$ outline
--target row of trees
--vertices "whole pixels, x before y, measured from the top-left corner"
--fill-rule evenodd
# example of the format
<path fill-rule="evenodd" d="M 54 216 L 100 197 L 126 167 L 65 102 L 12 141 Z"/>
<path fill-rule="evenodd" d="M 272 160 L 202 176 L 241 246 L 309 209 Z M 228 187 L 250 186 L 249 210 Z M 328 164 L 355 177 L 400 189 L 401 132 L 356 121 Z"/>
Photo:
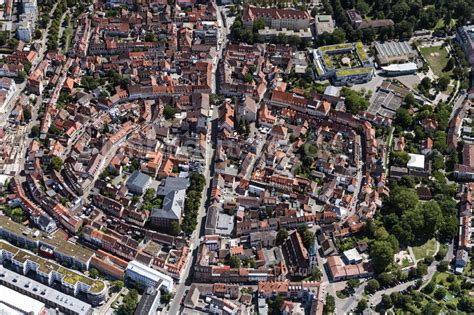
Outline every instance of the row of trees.
<path fill-rule="evenodd" d="M 67 4 L 65 0 L 63 0 L 58 2 L 53 14 L 53 20 L 49 29 L 48 34 L 48 39 L 47 46 L 49 50 L 55 50 L 58 48 L 59 34 L 60 25 L 62 17 L 62 16 L 67 9 Z"/>
<path fill-rule="evenodd" d="M 241 15 L 237 15 L 233 25 L 231 29 L 231 36 L 233 40 L 250 44 L 259 43 L 265 42 L 263 38 L 259 35 L 258 31 L 265 27 L 265 21 L 261 18 L 255 20 L 252 29 L 247 28 L 243 26 Z M 297 47 L 304 48 L 309 42 L 302 41 L 301 37 L 295 35 L 291 36 L 288 36 L 282 33 L 281 33 L 276 36 L 272 38 L 271 43 L 284 45 L 288 44 L 293 47 Z"/>
<path fill-rule="evenodd" d="M 371 42 L 377 38 L 381 40 L 385 40 L 397 38 L 406 39 L 411 37 L 414 30 L 429 29 L 433 29 L 441 19 L 444 29 L 439 30 L 445 32 L 450 30 L 453 15 L 458 19 L 458 23 L 462 24 L 472 19 L 472 4 L 465 0 L 445 1 L 426 1 L 406 0 L 402 1 L 388 0 L 323 0 L 322 2 L 326 13 L 333 15 L 337 23 L 341 27 L 336 30 L 336 36 L 326 34 L 318 39 L 319 44 L 331 44 L 340 43 L 345 40 L 354 41 L 361 40 L 365 42 Z M 356 29 L 351 23 L 345 11 L 349 9 L 355 9 L 359 11 L 363 17 L 370 19 L 392 19 L 396 25 L 384 27 L 377 30 L 370 28 L 362 29 Z"/>
<path fill-rule="evenodd" d="M 192 172 L 190 180 L 190 185 L 187 191 L 185 203 L 185 211 L 184 218 L 182 224 L 182 230 L 189 234 L 193 232 L 196 227 L 198 222 L 197 220 L 199 209 L 201 205 L 201 200 L 202 194 L 205 184 L 205 179 L 204 175 L 194 172 Z"/>

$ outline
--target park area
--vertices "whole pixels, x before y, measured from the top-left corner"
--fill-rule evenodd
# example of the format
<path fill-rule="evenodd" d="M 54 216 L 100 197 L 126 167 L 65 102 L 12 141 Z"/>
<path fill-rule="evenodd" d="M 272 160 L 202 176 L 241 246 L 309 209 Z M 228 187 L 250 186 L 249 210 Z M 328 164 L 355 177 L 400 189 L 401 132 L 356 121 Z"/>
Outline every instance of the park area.
<path fill-rule="evenodd" d="M 438 249 L 438 242 L 434 239 L 430 239 L 432 240 L 428 240 L 425 244 L 418 246 L 411 247 L 414 256 L 417 261 L 421 260 L 427 257 L 432 257 L 437 253 Z"/>
<path fill-rule="evenodd" d="M 445 47 L 441 46 L 431 46 L 429 47 L 420 47 L 420 51 L 426 61 L 428 62 L 431 69 L 435 75 L 439 77 L 446 76 L 450 77 L 452 74 L 452 68 L 448 71 L 444 71 L 448 63 L 449 58 L 448 53 Z"/>

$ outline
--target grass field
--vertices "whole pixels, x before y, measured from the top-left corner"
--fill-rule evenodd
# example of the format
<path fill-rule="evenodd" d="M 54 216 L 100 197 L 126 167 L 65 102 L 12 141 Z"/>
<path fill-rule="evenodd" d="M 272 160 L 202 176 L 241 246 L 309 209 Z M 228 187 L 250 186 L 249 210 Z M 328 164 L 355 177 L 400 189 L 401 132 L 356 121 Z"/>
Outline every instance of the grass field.
<path fill-rule="evenodd" d="M 443 47 L 439 46 L 432 46 L 430 47 L 420 47 L 420 51 L 423 56 L 428 63 L 434 74 L 439 77 L 444 76 L 451 76 L 452 71 L 445 72 L 442 70 L 446 67 L 449 58 L 447 50 Z"/>
<path fill-rule="evenodd" d="M 437 245 L 437 241 L 433 239 L 429 240 L 424 244 L 420 246 L 412 247 L 412 250 L 416 260 L 420 260 L 430 256 L 434 256 L 436 253 Z"/>

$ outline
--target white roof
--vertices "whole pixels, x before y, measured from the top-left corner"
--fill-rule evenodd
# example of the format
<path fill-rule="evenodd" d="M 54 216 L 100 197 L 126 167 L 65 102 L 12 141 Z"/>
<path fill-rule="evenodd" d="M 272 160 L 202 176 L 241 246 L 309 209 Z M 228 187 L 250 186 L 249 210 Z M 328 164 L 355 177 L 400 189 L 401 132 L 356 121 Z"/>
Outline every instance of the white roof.
<path fill-rule="evenodd" d="M 20 311 L 18 313 L 41 314 L 45 307 L 45 304 L 39 301 L 34 299 L 15 291 L 4 286 L 0 285 L 0 310 L 6 310 L 9 315 L 8 309 L 13 308 Z"/>
<path fill-rule="evenodd" d="M 407 164 L 407 167 L 410 168 L 424 169 L 425 165 L 425 156 L 423 155 L 417 154 L 413 154 L 409 153 L 410 160 L 409 161 Z"/>
<path fill-rule="evenodd" d="M 154 281 L 157 282 L 162 279 L 162 286 L 164 286 L 170 293 L 173 289 L 173 279 L 169 276 L 163 273 L 153 269 L 137 261 L 134 260 L 129 262 L 127 269 L 141 275 Z"/>
<path fill-rule="evenodd" d="M 343 252 L 343 254 L 348 261 L 359 261 L 363 259 L 359 253 L 356 248 L 354 248 Z"/>
<path fill-rule="evenodd" d="M 409 63 L 399 64 L 391 64 L 387 66 L 381 67 L 382 70 L 389 72 L 411 71 L 415 71 L 418 69 L 416 63 L 410 62 Z"/>

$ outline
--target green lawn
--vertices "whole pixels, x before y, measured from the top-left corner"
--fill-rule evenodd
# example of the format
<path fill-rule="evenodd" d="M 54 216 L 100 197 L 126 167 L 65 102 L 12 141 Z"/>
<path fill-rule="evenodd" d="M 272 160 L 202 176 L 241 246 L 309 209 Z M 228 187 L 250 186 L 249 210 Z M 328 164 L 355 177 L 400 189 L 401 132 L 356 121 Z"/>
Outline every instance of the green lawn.
<path fill-rule="evenodd" d="M 420 51 L 423 56 L 428 63 L 434 74 L 439 77 L 444 76 L 451 76 L 452 71 L 445 72 L 442 70 L 446 67 L 449 58 L 447 50 L 441 46 L 434 46 L 430 47 L 420 47 Z"/>
<path fill-rule="evenodd" d="M 424 244 L 420 246 L 412 247 L 412 250 L 416 260 L 420 260 L 425 258 L 429 256 L 433 256 L 436 254 L 437 242 L 436 240 L 432 239 L 430 240 L 429 240 Z"/>

